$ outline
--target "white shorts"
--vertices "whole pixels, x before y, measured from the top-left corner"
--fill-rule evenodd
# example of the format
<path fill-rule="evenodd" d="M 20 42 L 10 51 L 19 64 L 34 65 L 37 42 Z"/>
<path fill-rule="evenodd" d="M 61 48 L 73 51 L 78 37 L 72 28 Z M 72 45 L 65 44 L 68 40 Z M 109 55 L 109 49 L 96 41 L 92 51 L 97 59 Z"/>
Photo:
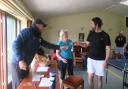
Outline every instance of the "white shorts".
<path fill-rule="evenodd" d="M 124 55 L 124 48 L 122 47 L 116 47 L 115 52 L 116 53 L 120 53 L 118 54 Z"/>
<path fill-rule="evenodd" d="M 87 60 L 87 72 L 89 73 L 93 73 L 98 76 L 104 76 L 105 74 L 105 68 L 103 66 L 104 60 L 96 60 L 89 58 Z"/>

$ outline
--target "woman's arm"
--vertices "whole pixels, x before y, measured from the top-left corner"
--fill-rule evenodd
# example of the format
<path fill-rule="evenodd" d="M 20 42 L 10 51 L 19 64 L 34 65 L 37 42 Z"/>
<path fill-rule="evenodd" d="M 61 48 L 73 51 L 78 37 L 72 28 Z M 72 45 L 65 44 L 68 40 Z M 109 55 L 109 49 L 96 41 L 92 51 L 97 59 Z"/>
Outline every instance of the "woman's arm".
<path fill-rule="evenodd" d="M 61 57 L 59 53 L 61 51 L 57 50 L 56 51 L 56 55 L 58 58 L 58 60 L 62 60 L 64 63 L 67 63 L 67 60 Z"/>

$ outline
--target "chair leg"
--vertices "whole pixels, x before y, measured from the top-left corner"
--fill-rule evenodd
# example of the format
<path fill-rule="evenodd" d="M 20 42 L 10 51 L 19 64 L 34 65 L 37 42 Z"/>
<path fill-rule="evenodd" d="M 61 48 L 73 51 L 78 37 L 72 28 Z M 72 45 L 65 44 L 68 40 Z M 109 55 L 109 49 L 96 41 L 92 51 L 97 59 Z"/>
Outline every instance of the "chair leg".
<path fill-rule="evenodd" d="M 64 89 L 64 85 L 62 83 L 61 88 L 62 89 Z"/>
<path fill-rule="evenodd" d="M 62 86 L 62 89 L 64 89 L 64 86 Z"/>
<path fill-rule="evenodd" d="M 82 83 L 82 89 L 84 89 L 84 80 Z"/>
<path fill-rule="evenodd" d="M 108 73 L 108 66 L 107 64 L 106 75 L 106 83 L 107 85 Z"/>

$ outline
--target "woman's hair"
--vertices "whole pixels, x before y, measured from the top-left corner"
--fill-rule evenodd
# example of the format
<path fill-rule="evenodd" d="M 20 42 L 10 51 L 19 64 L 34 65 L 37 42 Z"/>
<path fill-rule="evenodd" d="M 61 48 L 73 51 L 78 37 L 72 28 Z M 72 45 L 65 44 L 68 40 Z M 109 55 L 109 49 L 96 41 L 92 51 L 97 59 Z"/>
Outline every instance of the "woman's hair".
<path fill-rule="evenodd" d="M 66 29 L 62 30 L 60 30 L 59 35 L 59 40 L 62 40 L 64 36 L 68 38 L 68 30 Z"/>

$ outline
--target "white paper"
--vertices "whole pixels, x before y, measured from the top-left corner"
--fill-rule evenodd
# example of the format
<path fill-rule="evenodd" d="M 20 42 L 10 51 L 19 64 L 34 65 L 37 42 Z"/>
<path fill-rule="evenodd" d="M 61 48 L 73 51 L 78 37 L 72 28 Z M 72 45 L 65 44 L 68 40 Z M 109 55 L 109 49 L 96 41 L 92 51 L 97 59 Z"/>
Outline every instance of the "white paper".
<path fill-rule="evenodd" d="M 36 71 L 37 72 L 47 72 L 49 68 L 50 67 L 38 67 Z"/>
<path fill-rule="evenodd" d="M 40 82 L 39 87 L 47 87 L 51 86 L 53 82 L 52 81 L 51 83 L 49 78 L 42 78 Z"/>
<path fill-rule="evenodd" d="M 40 81 L 40 77 L 42 76 L 36 74 L 32 76 L 32 81 Z"/>
<path fill-rule="evenodd" d="M 49 77 L 50 81 L 54 81 L 55 79 L 55 77 Z"/>

